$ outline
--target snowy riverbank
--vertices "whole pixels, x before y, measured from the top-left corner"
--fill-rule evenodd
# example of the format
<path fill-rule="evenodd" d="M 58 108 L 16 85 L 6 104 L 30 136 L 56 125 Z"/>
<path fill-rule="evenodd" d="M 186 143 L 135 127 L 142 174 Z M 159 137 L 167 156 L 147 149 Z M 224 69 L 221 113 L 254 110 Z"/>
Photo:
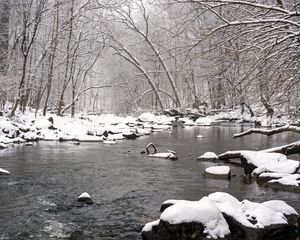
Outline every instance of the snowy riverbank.
<path fill-rule="evenodd" d="M 29 113 L 16 115 L 12 120 L 4 116 L 0 117 L 0 143 L 4 144 L 13 143 L 20 143 L 28 141 L 46 140 L 63 141 L 78 141 L 101 142 L 107 140 L 103 143 L 115 143 L 115 141 L 125 139 L 132 139 L 144 135 L 148 135 L 154 131 L 160 131 L 170 129 L 173 124 L 182 124 L 188 126 L 208 126 L 226 121 L 239 123 L 242 122 L 257 123 L 263 125 L 269 125 L 278 126 L 290 123 L 289 118 L 276 118 L 271 121 L 266 118 L 252 118 L 247 115 L 241 116 L 237 110 L 225 113 L 220 113 L 210 116 L 200 117 L 195 120 L 185 117 L 175 117 L 163 115 L 157 115 L 147 112 L 135 117 L 132 116 L 122 117 L 111 114 L 95 115 L 88 115 L 80 114 L 73 118 L 67 116 L 63 117 L 52 114 L 48 114 L 44 117 L 40 116 L 35 117 L 33 113 Z M 2 149 L 6 145 L 1 145 Z"/>

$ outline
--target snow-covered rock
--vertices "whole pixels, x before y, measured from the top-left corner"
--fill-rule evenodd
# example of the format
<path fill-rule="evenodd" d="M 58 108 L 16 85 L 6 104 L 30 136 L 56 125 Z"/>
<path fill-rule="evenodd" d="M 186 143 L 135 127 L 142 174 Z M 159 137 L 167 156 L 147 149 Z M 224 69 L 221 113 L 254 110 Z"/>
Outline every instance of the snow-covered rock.
<path fill-rule="evenodd" d="M 151 128 L 147 129 L 137 128 L 137 133 L 141 136 L 146 135 L 150 135 L 151 133 Z"/>
<path fill-rule="evenodd" d="M 0 168 L 0 175 L 7 175 L 12 174 L 10 172 L 2 168 Z"/>
<path fill-rule="evenodd" d="M 35 132 L 27 132 L 23 135 L 23 139 L 29 141 L 34 141 L 38 139 L 39 138 Z"/>
<path fill-rule="evenodd" d="M 138 117 L 138 121 L 139 120 L 143 122 L 155 122 L 157 118 L 157 116 L 151 113 L 147 112 L 143 113 Z"/>
<path fill-rule="evenodd" d="M 0 144 L 0 150 L 3 149 L 7 148 L 8 147 L 7 144 L 1 143 Z"/>
<path fill-rule="evenodd" d="M 215 166 L 207 168 L 205 170 L 205 175 L 207 176 L 218 177 L 230 179 L 231 178 L 230 167 L 228 166 Z"/>
<path fill-rule="evenodd" d="M 197 135 L 198 140 L 199 139 L 202 139 L 203 137 L 203 135 Z"/>
<path fill-rule="evenodd" d="M 211 117 L 200 117 L 195 121 L 196 125 L 203 126 L 211 126 L 215 119 Z"/>
<path fill-rule="evenodd" d="M 300 174 L 289 174 L 291 175 L 287 175 L 282 177 L 278 179 L 271 180 L 268 182 L 273 183 L 278 183 L 283 185 L 294 186 L 299 187 L 300 185 Z"/>
<path fill-rule="evenodd" d="M 199 160 L 206 160 L 210 161 L 217 160 L 218 158 L 218 156 L 213 152 L 207 152 L 197 158 Z"/>
<path fill-rule="evenodd" d="M 257 183 L 262 184 L 274 179 L 278 179 L 289 175 L 291 174 L 283 173 L 277 173 L 265 172 L 260 173 L 262 174 L 256 175 L 257 177 L 256 179 Z"/>
<path fill-rule="evenodd" d="M 93 202 L 90 196 L 87 192 L 82 193 L 80 196 L 79 196 L 77 200 L 78 202 L 82 202 L 88 204 L 93 204 Z"/>
<path fill-rule="evenodd" d="M 300 162 L 293 160 L 289 160 L 285 155 L 278 153 L 268 153 L 264 152 L 248 151 L 243 151 L 241 154 L 241 161 L 245 171 L 245 174 L 250 174 L 257 168 L 263 168 L 267 171 L 269 172 L 286 173 L 294 173 L 298 171 L 300 164 Z"/>
<path fill-rule="evenodd" d="M 225 239 L 226 236 L 230 234 L 229 227 L 223 216 L 217 207 L 216 204 L 207 197 L 203 197 L 200 201 L 181 201 L 169 207 L 161 214 L 160 219 L 145 226 L 142 232 L 143 239 L 149 240 L 156 239 L 171 239 L 203 239 L 203 237 L 217 239 Z"/>
<path fill-rule="evenodd" d="M 50 120 L 49 122 L 49 118 L 44 117 L 42 118 L 41 118 L 37 120 L 34 122 L 34 126 L 38 129 L 48 129 L 53 126 L 53 124 Z"/>
<path fill-rule="evenodd" d="M 251 240 L 280 239 L 297 239 L 297 226 L 299 217 L 297 212 L 290 206 L 284 202 L 279 200 L 273 200 L 261 203 L 252 202 L 247 200 L 240 201 L 231 195 L 223 192 L 215 192 L 203 198 L 199 201 L 173 200 L 165 201 L 162 206 L 163 210 L 159 220 L 146 224 L 142 232 L 142 236 L 144 240 L 150 240 L 163 239 L 170 240 L 193 239 L 228 239 Z"/>
<path fill-rule="evenodd" d="M 188 126 L 195 126 L 196 125 L 195 121 L 192 120 L 188 118 L 179 118 L 178 121 L 183 122 L 183 125 Z"/>
<path fill-rule="evenodd" d="M 116 144 L 116 141 L 114 140 L 103 140 L 104 145 L 105 144 L 112 145 Z"/>
<path fill-rule="evenodd" d="M 149 154 L 148 157 L 160 158 L 173 160 L 177 160 L 178 158 L 176 154 L 172 152 L 162 152 L 164 153 L 159 153 Z"/>

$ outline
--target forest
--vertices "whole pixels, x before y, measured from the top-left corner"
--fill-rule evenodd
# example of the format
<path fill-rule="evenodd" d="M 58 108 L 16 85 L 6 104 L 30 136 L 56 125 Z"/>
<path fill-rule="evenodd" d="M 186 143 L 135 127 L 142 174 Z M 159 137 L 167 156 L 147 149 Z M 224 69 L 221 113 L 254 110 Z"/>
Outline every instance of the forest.
<path fill-rule="evenodd" d="M 300 33 L 299 2 L 292 0 L 168 0 L 124 0 L 120 1 L 96 0 L 0 0 L 0 109 L 6 110 L 11 118 L 18 111 L 42 111 L 44 116 L 47 111 L 61 115 L 67 114 L 72 116 L 81 111 L 97 113 L 127 113 L 145 109 L 160 110 L 172 108 L 181 109 L 240 109 L 251 114 L 282 115 L 299 116 L 299 75 Z"/>

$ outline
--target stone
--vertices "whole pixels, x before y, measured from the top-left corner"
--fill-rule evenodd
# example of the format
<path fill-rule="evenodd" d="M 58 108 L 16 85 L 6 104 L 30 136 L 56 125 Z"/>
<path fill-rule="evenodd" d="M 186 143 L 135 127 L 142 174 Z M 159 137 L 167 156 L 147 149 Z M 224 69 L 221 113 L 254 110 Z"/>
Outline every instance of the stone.
<path fill-rule="evenodd" d="M 123 136 L 127 139 L 133 140 L 139 137 L 140 136 L 136 133 L 123 133 Z"/>
<path fill-rule="evenodd" d="M 90 205 L 94 203 L 93 202 L 90 196 L 87 192 L 85 192 L 83 193 L 79 196 L 77 200 L 78 202 L 82 202 Z"/>
<path fill-rule="evenodd" d="M 214 166 L 212 167 L 206 168 L 204 175 L 208 177 L 218 178 L 223 179 L 231 179 L 231 171 L 229 166 Z"/>

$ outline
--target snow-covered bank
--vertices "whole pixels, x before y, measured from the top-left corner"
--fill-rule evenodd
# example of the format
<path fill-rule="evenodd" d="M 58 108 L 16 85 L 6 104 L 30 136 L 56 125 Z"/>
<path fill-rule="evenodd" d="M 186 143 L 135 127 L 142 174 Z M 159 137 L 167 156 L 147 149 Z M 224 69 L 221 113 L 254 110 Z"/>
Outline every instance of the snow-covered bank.
<path fill-rule="evenodd" d="M 174 200 L 165 201 L 161 207 L 162 213 L 159 220 L 146 224 L 142 231 L 143 240 L 166 239 L 221 239 L 258 240 L 269 239 L 283 239 L 297 235 L 299 228 L 298 223 L 299 219 L 298 214 L 293 208 L 284 202 L 279 200 L 274 200 L 261 203 L 252 202 L 247 200 L 240 201 L 229 194 L 221 192 L 217 192 L 204 197 L 198 201 Z"/>
<path fill-rule="evenodd" d="M 25 115 L 18 115 L 12 120 L 5 117 L 0 117 L 0 141 L 1 145 L 0 148 L 5 148 L 7 143 L 18 143 L 28 141 L 36 141 L 40 140 L 53 141 L 71 141 L 94 142 L 102 142 L 106 140 L 110 142 L 114 142 L 118 140 L 129 139 L 134 139 L 140 136 L 148 135 L 153 131 L 161 131 L 170 128 L 175 119 L 174 117 L 159 116 L 149 113 L 145 113 L 137 117 L 128 116 L 126 117 L 121 117 L 110 114 L 106 114 L 98 116 L 94 115 L 79 115 L 74 118 L 68 117 L 63 117 L 51 114 L 47 114 L 45 117 L 41 116 L 35 118 L 33 113 L 28 113 Z"/>
<path fill-rule="evenodd" d="M 187 117 L 159 115 L 147 112 L 143 113 L 137 117 L 130 116 L 122 117 L 111 114 L 95 115 L 77 115 L 74 119 L 67 116 L 63 117 L 51 114 L 48 114 L 44 117 L 39 115 L 35 118 L 34 113 L 30 112 L 23 114 L 19 114 L 13 119 L 9 119 L 4 116 L 0 116 L 0 143 L 18 143 L 28 141 L 46 140 L 67 141 L 72 140 L 94 142 L 101 142 L 104 140 L 111 140 L 132 139 L 144 135 L 148 135 L 153 131 L 163 131 L 171 128 L 173 124 L 181 124 L 191 126 L 208 126 L 225 121 L 238 123 L 245 122 L 260 123 L 264 121 L 263 117 L 251 117 L 247 115 L 243 115 L 237 110 L 234 111 L 218 113 L 210 116 L 201 116 L 196 119 L 192 119 Z M 276 125 L 280 124 L 289 123 L 288 119 L 284 118 L 276 119 Z"/>

